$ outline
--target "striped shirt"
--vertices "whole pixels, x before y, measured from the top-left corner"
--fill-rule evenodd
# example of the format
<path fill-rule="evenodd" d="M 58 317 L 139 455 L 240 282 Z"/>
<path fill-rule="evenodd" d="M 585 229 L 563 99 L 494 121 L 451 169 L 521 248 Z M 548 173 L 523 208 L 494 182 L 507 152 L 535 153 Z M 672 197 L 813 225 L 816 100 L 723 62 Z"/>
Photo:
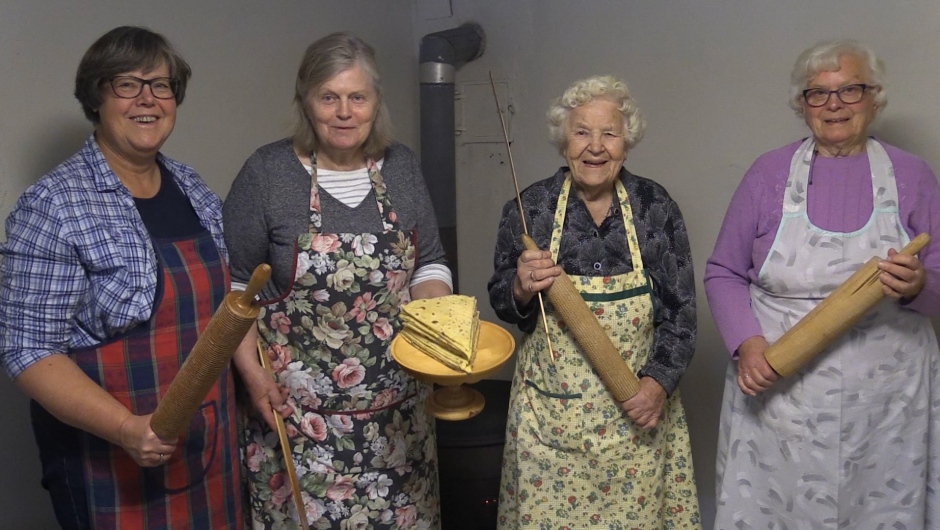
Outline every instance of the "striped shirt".
<path fill-rule="evenodd" d="M 328 193 L 347 207 L 355 208 L 362 202 L 372 189 L 372 185 L 368 173 L 368 169 L 364 168 L 350 171 L 340 171 L 317 168 L 317 183 L 319 188 Z M 414 286 L 429 280 L 439 280 L 445 282 L 453 292 L 453 283 L 451 271 L 445 264 L 428 264 L 418 268 L 413 275 L 410 285 Z M 313 170 L 312 166 L 304 164 L 304 168 L 311 174 Z M 381 158 L 376 164 L 380 170 L 385 160 Z"/>
<path fill-rule="evenodd" d="M 137 211 L 131 194 L 109 167 L 92 134 L 81 150 L 34 184 L 20 197 L 6 222 L 7 241 L 0 245 L 0 359 L 0 366 L 14 379 L 29 366 L 50 355 L 98 345 L 148 319 L 151 315 L 157 284 L 158 264 L 149 235 Z M 202 181 L 193 169 L 158 154 L 157 159 L 172 175 L 178 186 L 190 201 L 202 225 L 208 229 L 226 261 L 228 257 L 222 234 L 221 201 Z"/>

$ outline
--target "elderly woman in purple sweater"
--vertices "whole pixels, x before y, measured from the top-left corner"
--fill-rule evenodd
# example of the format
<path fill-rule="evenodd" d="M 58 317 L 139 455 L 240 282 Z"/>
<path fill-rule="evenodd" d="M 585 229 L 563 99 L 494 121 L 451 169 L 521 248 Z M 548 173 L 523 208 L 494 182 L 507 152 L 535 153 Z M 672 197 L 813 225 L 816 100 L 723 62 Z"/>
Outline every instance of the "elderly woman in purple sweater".
<path fill-rule="evenodd" d="M 935 175 L 923 160 L 867 135 L 868 126 L 886 104 L 882 64 L 867 46 L 851 40 L 817 44 L 799 56 L 791 76 L 791 106 L 804 118 L 813 136 L 762 155 L 750 168 L 733 197 L 705 274 L 705 287 L 713 315 L 732 357 L 726 380 L 719 438 L 717 529 L 750 528 L 878 528 L 935 528 L 940 522 L 938 488 L 940 388 L 936 388 L 940 352 L 928 315 L 940 314 L 940 193 Z M 765 350 L 872 256 L 882 257 L 880 280 L 887 298 L 795 376 L 780 380 L 763 356 Z M 917 258 L 895 252 L 921 231 L 935 239 Z"/>

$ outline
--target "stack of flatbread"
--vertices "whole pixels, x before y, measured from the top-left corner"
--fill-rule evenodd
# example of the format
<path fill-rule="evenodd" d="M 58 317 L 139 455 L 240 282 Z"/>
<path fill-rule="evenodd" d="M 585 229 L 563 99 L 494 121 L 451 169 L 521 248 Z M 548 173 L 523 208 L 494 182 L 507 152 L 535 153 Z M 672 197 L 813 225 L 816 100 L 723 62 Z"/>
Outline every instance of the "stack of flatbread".
<path fill-rule="evenodd" d="M 466 373 L 471 373 L 475 357 L 480 325 L 475 297 L 461 295 L 450 295 L 436 298 L 415 300 L 402 307 L 402 317 L 404 325 L 401 335 L 412 346 L 452 369 Z"/>

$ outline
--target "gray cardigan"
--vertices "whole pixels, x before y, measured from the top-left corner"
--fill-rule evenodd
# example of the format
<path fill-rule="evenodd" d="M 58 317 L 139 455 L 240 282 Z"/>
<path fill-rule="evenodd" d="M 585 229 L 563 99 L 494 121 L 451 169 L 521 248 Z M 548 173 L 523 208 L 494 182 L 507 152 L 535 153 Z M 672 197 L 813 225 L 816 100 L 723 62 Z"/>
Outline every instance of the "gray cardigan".
<path fill-rule="evenodd" d="M 311 178 L 296 156 L 290 140 L 284 139 L 259 148 L 246 162 L 236 178 L 223 206 L 225 241 L 229 251 L 231 274 L 234 281 L 247 282 L 254 268 L 261 263 L 269 263 L 273 269 L 272 279 L 260 294 L 263 299 L 274 299 L 286 294 L 293 285 L 294 252 L 297 236 L 308 232 L 311 188 Z M 381 172 L 402 231 L 415 230 L 417 235 L 418 267 L 432 263 L 445 264 L 444 251 L 440 241 L 435 216 L 417 158 L 410 149 L 399 143 L 394 143 L 386 151 Z M 375 233 L 383 231 L 374 193 L 370 192 L 358 207 L 352 208 L 345 206 L 327 193 L 320 193 L 323 233 Z"/>

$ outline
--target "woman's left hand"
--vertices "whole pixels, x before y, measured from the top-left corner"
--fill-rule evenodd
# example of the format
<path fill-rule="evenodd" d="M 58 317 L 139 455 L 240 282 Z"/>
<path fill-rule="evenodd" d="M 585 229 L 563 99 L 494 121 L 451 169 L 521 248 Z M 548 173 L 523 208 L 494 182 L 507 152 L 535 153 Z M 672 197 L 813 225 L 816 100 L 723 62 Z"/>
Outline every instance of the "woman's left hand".
<path fill-rule="evenodd" d="M 661 417 L 666 398 L 666 393 L 663 387 L 654 379 L 650 377 L 641 377 L 640 382 L 640 390 L 636 395 L 621 404 L 622 408 L 637 425 L 646 430 L 650 430 L 656 427 Z"/>
<path fill-rule="evenodd" d="M 926 274 L 922 263 L 917 256 L 912 256 L 904 254 L 899 254 L 895 249 L 889 249 L 887 259 L 880 262 L 879 269 L 883 271 L 880 277 L 883 293 L 887 296 L 897 299 L 913 300 L 920 292 L 926 283 Z"/>

